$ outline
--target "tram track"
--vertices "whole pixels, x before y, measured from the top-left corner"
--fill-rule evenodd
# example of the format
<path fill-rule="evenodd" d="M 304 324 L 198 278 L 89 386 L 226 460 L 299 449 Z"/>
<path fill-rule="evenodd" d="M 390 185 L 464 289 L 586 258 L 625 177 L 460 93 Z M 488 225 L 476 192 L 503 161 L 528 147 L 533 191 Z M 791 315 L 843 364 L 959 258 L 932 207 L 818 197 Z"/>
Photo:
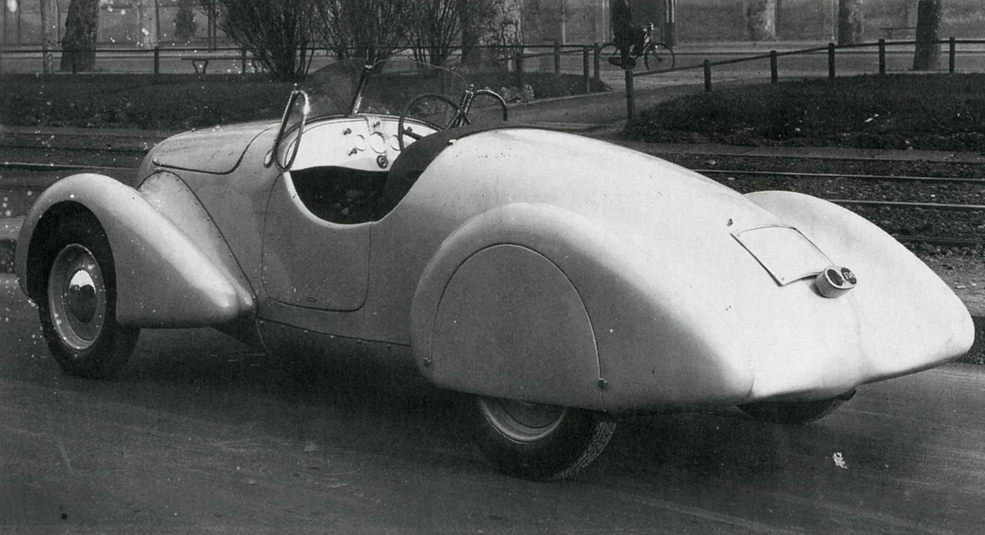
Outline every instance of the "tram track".
<path fill-rule="evenodd" d="M 985 168 L 971 172 L 974 176 L 939 176 L 825 171 L 821 172 L 774 169 L 744 169 L 739 166 L 728 168 L 686 165 L 694 170 L 743 193 L 766 189 L 782 189 L 810 194 L 852 209 L 879 225 L 901 242 L 917 244 L 985 250 Z M 125 165 L 73 163 L 74 158 L 59 159 L 57 153 L 64 150 L 80 154 L 92 154 L 96 160 L 117 155 L 140 156 L 147 152 L 135 148 L 23 147 L 44 154 L 47 162 L 40 162 L 33 158 L 22 158 L 17 161 L 0 161 L 0 170 L 34 172 L 98 172 L 108 174 L 133 173 L 138 167 Z M 896 214 L 908 213 L 907 218 L 918 222 L 895 226 Z M 728 161 L 729 155 L 703 155 L 703 161 Z M 0 189 L 25 187 L 3 180 Z M 854 195 L 845 195 L 845 184 L 860 184 L 847 189 Z M 852 170 L 858 167 L 858 159 L 850 159 Z M 965 229 L 959 232 L 952 229 L 957 224 Z M 832 158 L 827 158 L 825 164 L 830 168 Z"/>

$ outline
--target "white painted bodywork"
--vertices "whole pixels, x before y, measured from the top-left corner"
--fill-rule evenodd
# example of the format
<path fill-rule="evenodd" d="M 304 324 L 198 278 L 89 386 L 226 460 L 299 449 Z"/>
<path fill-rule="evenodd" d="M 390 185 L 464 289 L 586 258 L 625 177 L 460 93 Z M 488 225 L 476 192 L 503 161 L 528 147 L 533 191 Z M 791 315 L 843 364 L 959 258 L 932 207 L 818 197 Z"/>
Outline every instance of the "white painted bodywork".
<path fill-rule="evenodd" d="M 218 174 L 216 164 L 196 171 L 171 169 L 193 193 L 235 264 L 218 260 L 222 253 L 181 218 L 168 219 L 225 279 L 237 315 L 250 314 L 268 345 L 289 341 L 283 329 L 326 340 L 344 340 L 412 355 L 422 373 L 439 386 L 474 393 L 609 411 L 651 410 L 775 399 L 807 400 L 837 396 L 861 384 L 930 368 L 966 353 L 974 337 L 969 314 L 957 297 L 925 265 L 875 226 L 833 204 L 790 193 L 766 192 L 744 196 L 680 167 L 621 147 L 576 136 L 534 129 L 491 130 L 454 139 L 434 159 L 400 203 L 380 220 L 346 227 L 313 220 L 293 201 L 290 173 L 262 165 L 275 135 L 268 124 L 251 136 L 246 129 L 235 130 L 235 143 L 252 140 L 240 153 L 231 146 L 220 151 L 236 169 Z M 371 116 L 315 124 L 302 138 L 297 168 L 336 165 L 387 173 L 398 153 L 393 142 L 395 118 Z M 835 300 L 819 296 L 812 278 L 829 263 L 850 267 L 858 276 L 858 286 Z M 157 275 L 138 250 L 117 244 L 119 230 L 107 231 L 119 263 Z M 357 128 L 370 128 L 379 118 L 384 152 L 360 149 L 352 138 Z M 125 218 L 105 220 L 95 193 L 84 200 L 105 226 L 129 226 Z M 141 178 L 157 170 L 156 152 L 175 157 L 167 142 L 148 157 Z M 298 301 L 274 296 L 297 289 L 306 296 Z M 69 186 L 46 203 L 67 201 Z M 315 276 L 321 264 L 328 270 L 323 281 Z M 285 229 L 307 224 L 292 237 Z M 121 286 L 120 301 L 134 298 Z M 18 247 L 18 269 L 27 264 Z"/>

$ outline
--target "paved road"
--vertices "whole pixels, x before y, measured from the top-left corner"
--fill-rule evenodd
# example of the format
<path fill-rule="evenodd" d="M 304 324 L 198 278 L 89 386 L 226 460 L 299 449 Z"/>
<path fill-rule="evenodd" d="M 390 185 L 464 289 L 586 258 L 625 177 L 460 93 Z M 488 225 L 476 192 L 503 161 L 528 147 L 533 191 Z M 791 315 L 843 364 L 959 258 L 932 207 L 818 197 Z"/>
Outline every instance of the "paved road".
<path fill-rule="evenodd" d="M 955 365 L 863 388 L 848 405 L 817 425 L 789 428 L 753 423 L 731 409 L 712 414 L 687 414 L 640 418 L 623 423 L 609 448 L 587 472 L 561 483 L 529 483 L 494 474 L 473 449 L 458 409 L 462 397 L 434 390 L 404 369 L 357 367 L 336 363 L 292 364 L 265 356 L 209 330 L 144 331 L 136 356 L 117 382 L 82 381 L 61 375 L 41 342 L 33 308 L 21 297 L 9 275 L 0 278 L 0 533 L 268 532 L 419 533 L 979 533 L 985 512 L 985 368 Z"/>

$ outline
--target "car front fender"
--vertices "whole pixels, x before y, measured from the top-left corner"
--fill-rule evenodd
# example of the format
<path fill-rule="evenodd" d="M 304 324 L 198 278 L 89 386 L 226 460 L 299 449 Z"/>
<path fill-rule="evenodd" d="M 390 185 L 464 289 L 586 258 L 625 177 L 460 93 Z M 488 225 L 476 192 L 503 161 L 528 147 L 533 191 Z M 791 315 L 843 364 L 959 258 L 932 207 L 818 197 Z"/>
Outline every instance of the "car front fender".
<path fill-rule="evenodd" d="M 42 270 L 49 267 L 37 265 L 39 250 L 60 217 L 71 212 L 68 208 L 82 208 L 91 212 L 101 224 L 110 243 L 117 274 L 117 322 L 122 325 L 141 327 L 188 327 L 219 326 L 252 314 L 255 308 L 255 298 L 220 234 L 197 199 L 178 177 L 170 173 L 159 173 L 146 181 L 139 191 L 103 175 L 79 174 L 62 179 L 44 192 L 27 215 L 18 238 L 15 263 L 21 286 L 28 296 L 36 300 L 44 295 Z"/>

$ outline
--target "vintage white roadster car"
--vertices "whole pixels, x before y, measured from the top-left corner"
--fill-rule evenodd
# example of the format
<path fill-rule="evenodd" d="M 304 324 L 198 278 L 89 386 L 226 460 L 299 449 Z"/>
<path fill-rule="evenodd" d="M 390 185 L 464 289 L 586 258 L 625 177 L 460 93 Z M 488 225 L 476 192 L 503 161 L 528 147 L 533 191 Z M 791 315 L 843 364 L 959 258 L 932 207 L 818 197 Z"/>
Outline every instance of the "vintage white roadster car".
<path fill-rule="evenodd" d="M 974 338 L 972 323 L 965 306 L 935 274 L 891 237 L 848 210 L 812 197 L 777 190 L 743 195 L 673 164 L 605 142 L 504 122 L 507 107 L 492 92 L 468 90 L 450 98 L 422 89 L 427 83 L 454 90 L 462 79 L 437 70 L 358 68 L 341 61 L 310 77 L 321 87 L 293 92 L 281 123 L 255 123 L 183 133 L 155 146 L 132 181 L 85 173 L 60 180 L 40 197 L 23 223 L 15 264 L 23 291 L 37 304 L 50 352 L 67 373 L 96 378 L 109 376 L 124 366 L 142 328 L 212 327 L 274 352 L 326 352 L 411 359 L 433 385 L 474 395 L 475 436 L 486 457 L 502 472 L 534 479 L 564 478 L 589 464 L 610 440 L 618 414 L 737 405 L 761 420 L 796 424 L 820 418 L 853 394 L 857 386 L 934 367 L 966 353 Z"/>

